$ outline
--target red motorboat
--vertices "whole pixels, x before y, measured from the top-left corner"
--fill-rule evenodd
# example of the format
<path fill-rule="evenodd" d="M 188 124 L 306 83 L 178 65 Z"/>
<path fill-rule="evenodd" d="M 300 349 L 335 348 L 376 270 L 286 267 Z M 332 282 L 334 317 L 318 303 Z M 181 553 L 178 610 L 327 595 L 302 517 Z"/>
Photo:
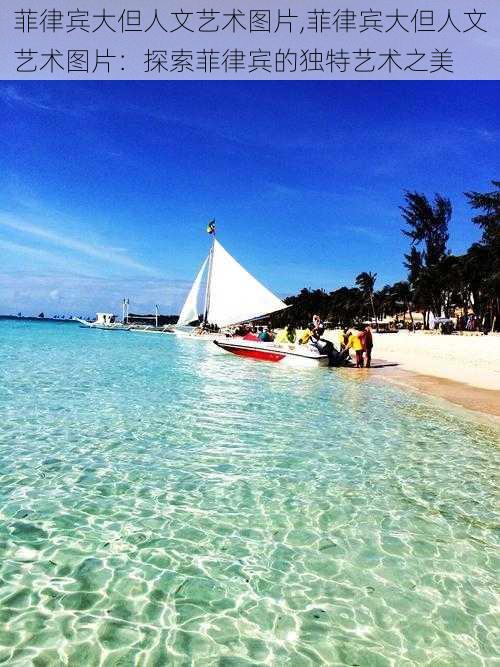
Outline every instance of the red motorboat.
<path fill-rule="evenodd" d="M 329 362 L 329 358 L 327 354 L 322 354 L 317 350 L 307 345 L 301 346 L 297 345 L 283 345 L 270 342 L 258 342 L 241 339 L 234 339 L 220 340 L 214 340 L 215 345 L 222 349 L 235 355 L 255 360 L 277 363 L 292 366 L 311 367 L 328 366 Z"/>

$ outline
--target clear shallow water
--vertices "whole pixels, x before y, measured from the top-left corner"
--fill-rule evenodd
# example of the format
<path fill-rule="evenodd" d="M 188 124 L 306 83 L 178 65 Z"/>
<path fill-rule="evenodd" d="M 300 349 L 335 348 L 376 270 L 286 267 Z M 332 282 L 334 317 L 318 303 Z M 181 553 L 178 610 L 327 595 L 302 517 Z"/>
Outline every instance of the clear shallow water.
<path fill-rule="evenodd" d="M 0 661 L 14 665 L 314 665 L 498 665 L 498 598 L 494 586 L 498 568 L 498 431 L 457 416 L 412 393 L 359 378 L 355 371 L 295 371 L 229 357 L 210 344 L 168 337 L 84 330 L 75 325 L 0 323 Z"/>

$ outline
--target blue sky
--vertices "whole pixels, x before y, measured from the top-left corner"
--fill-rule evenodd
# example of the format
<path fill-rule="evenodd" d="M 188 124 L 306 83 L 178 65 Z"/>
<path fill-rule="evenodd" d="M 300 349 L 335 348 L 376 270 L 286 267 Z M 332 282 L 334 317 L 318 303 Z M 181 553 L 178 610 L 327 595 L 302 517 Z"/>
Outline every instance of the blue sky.
<path fill-rule="evenodd" d="M 102 82 L 0 82 L 0 312 L 92 313 L 99 309 L 119 311 L 122 296 L 130 296 L 132 311 L 150 310 L 159 302 L 162 312 L 176 312 L 210 244 L 204 225 L 215 216 L 219 239 L 244 266 L 282 297 L 305 286 L 331 289 L 351 283 L 362 269 L 378 272 L 378 287 L 404 277 L 402 258 L 409 242 L 401 233 L 402 221 L 399 209 L 405 189 L 448 195 L 455 206 L 450 232 L 450 250 L 460 254 L 479 236 L 462 192 L 469 189 L 488 190 L 491 178 L 499 178 L 500 150 L 500 89 L 497 82 L 306 82 L 184 82 L 180 83 Z"/>

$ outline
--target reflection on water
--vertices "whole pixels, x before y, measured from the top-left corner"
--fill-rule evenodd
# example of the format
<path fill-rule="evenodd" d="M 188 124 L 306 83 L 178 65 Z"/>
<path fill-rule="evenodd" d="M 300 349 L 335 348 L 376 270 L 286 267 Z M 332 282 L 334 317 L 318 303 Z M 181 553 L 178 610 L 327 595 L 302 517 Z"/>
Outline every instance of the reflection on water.
<path fill-rule="evenodd" d="M 352 665 L 486 665 L 497 659 L 495 574 L 498 570 L 494 475 L 498 433 L 436 408 L 429 400 L 369 381 L 357 381 L 349 371 L 288 369 L 229 357 L 204 341 L 84 330 L 68 325 L 1 323 L 0 328 L 0 410 L 3 417 L 0 444 L 0 661 L 15 665 L 315 664 Z"/>

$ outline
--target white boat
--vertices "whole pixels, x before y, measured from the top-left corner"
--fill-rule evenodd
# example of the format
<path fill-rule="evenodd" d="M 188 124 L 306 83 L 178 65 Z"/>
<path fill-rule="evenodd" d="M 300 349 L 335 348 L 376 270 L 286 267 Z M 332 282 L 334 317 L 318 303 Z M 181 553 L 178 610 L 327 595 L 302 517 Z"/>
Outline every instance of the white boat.
<path fill-rule="evenodd" d="M 183 306 L 176 327 L 176 332 L 180 335 L 193 335 L 199 339 L 210 339 L 224 337 L 224 333 L 218 335 L 210 332 L 210 328 L 215 327 L 222 332 L 231 326 L 250 321 L 287 308 L 286 304 L 265 287 L 235 260 L 216 239 L 214 234 L 211 248 L 196 277 Z"/>
<path fill-rule="evenodd" d="M 259 361 L 265 361 L 290 366 L 310 367 L 329 366 L 329 358 L 327 354 L 322 354 L 312 346 L 306 345 L 302 346 L 298 345 L 284 345 L 271 342 L 250 341 L 234 338 L 236 339 L 216 340 L 213 342 L 220 348 L 235 355 Z"/>
<path fill-rule="evenodd" d="M 88 328 L 109 330 L 118 331 L 128 331 L 129 327 L 120 322 L 116 322 L 116 316 L 112 313 L 104 313 L 100 312 L 96 314 L 96 320 L 94 321 L 86 320 L 75 317 L 73 319 L 79 322 L 83 326 Z"/>

